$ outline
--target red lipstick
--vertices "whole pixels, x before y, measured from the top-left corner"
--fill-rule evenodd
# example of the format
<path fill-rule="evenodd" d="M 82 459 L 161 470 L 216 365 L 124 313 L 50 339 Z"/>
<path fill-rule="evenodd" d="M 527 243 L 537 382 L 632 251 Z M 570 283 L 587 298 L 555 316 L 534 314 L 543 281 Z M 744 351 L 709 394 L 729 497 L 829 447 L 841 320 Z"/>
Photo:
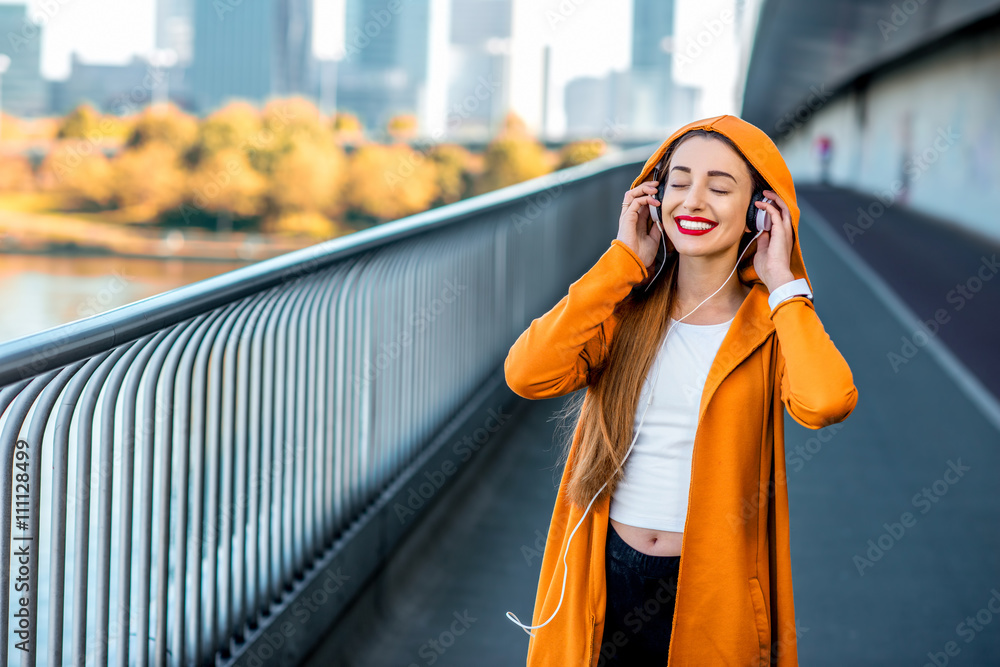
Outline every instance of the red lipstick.
<path fill-rule="evenodd" d="M 692 235 L 703 235 L 718 226 L 717 222 L 702 217 L 694 216 L 681 215 L 674 218 L 678 229 L 681 233 Z M 696 230 L 684 229 L 680 224 L 681 219 L 689 221 L 707 223 L 711 225 L 709 228 Z"/>

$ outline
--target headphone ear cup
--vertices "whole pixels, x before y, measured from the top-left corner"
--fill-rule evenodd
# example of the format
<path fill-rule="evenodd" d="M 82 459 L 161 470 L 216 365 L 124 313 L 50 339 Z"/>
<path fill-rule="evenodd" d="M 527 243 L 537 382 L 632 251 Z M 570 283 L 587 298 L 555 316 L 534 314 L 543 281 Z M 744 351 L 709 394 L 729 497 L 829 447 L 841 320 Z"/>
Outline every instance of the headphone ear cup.
<path fill-rule="evenodd" d="M 652 180 L 658 180 L 656 188 L 655 198 L 659 204 L 655 205 L 650 205 L 650 209 L 655 209 L 655 213 L 661 223 L 665 225 L 665 221 L 662 214 L 662 207 L 663 195 L 665 191 L 665 186 L 662 177 L 662 162 L 657 164 L 652 173 Z M 656 225 L 655 219 L 650 221 L 652 226 Z"/>
<path fill-rule="evenodd" d="M 665 190 L 663 175 L 663 168 L 664 170 L 663 160 L 661 160 L 657 165 L 653 172 L 653 178 L 658 181 L 656 188 L 656 200 L 662 204 L 662 196 Z M 662 210 L 662 206 L 657 206 L 657 208 Z"/>
<path fill-rule="evenodd" d="M 757 213 L 760 209 L 755 206 L 756 202 L 764 200 L 763 191 L 755 191 L 752 196 L 750 205 L 747 212 L 747 217 L 746 224 L 751 233 L 756 233 L 758 231 L 756 221 Z"/>
<path fill-rule="evenodd" d="M 661 179 L 660 184 L 658 182 L 656 200 L 661 203 L 658 207 L 660 220 L 663 227 L 661 234 L 663 234 L 663 243 L 666 247 L 666 252 L 669 254 L 675 252 L 675 248 L 666 233 L 666 225 L 670 222 L 666 217 L 663 212 L 662 204 L 665 193 L 665 182 Z"/>

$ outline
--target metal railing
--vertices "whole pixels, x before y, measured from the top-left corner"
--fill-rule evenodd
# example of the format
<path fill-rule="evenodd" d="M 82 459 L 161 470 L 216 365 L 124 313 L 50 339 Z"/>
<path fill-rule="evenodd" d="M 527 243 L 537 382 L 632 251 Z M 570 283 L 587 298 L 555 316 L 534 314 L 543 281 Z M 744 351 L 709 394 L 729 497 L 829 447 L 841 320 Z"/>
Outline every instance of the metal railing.
<path fill-rule="evenodd" d="M 622 195 L 648 150 L 600 160 L 243 268 L 91 317 L 0 345 L 0 439 L 4 511 L 0 516 L 0 618 L 0 664 L 212 664 L 233 654 L 253 630 L 267 624 L 275 605 L 286 601 L 293 584 L 323 554 L 461 406 L 471 391 L 499 365 L 530 317 L 542 313 L 614 238 Z"/>

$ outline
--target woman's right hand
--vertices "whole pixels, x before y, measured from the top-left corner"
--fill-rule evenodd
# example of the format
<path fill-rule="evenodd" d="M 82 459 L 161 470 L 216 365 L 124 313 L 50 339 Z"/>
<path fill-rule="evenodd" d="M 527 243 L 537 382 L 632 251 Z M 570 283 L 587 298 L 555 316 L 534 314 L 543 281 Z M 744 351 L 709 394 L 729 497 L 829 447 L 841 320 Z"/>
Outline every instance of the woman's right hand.
<path fill-rule="evenodd" d="M 623 207 L 619 223 L 618 239 L 630 247 L 641 259 L 648 272 L 652 269 L 661 241 L 662 234 L 658 225 L 654 224 L 650 227 L 651 220 L 648 205 L 660 206 L 660 202 L 655 199 L 657 181 L 647 181 L 626 192 L 622 203 L 628 203 L 628 207 Z"/>

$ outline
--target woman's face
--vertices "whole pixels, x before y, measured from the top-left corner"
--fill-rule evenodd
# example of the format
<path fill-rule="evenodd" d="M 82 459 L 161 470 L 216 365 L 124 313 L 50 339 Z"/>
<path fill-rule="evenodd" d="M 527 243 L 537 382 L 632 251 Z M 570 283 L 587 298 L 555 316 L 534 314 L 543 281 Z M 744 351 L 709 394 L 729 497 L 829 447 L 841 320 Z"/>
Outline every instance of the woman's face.
<path fill-rule="evenodd" d="M 680 254 L 692 256 L 712 256 L 724 254 L 737 245 L 746 229 L 746 218 L 752 195 L 752 182 L 750 172 L 742 158 L 723 141 L 695 135 L 684 141 L 676 149 L 671 157 L 661 209 L 665 213 L 664 227 L 669 239 Z"/>

